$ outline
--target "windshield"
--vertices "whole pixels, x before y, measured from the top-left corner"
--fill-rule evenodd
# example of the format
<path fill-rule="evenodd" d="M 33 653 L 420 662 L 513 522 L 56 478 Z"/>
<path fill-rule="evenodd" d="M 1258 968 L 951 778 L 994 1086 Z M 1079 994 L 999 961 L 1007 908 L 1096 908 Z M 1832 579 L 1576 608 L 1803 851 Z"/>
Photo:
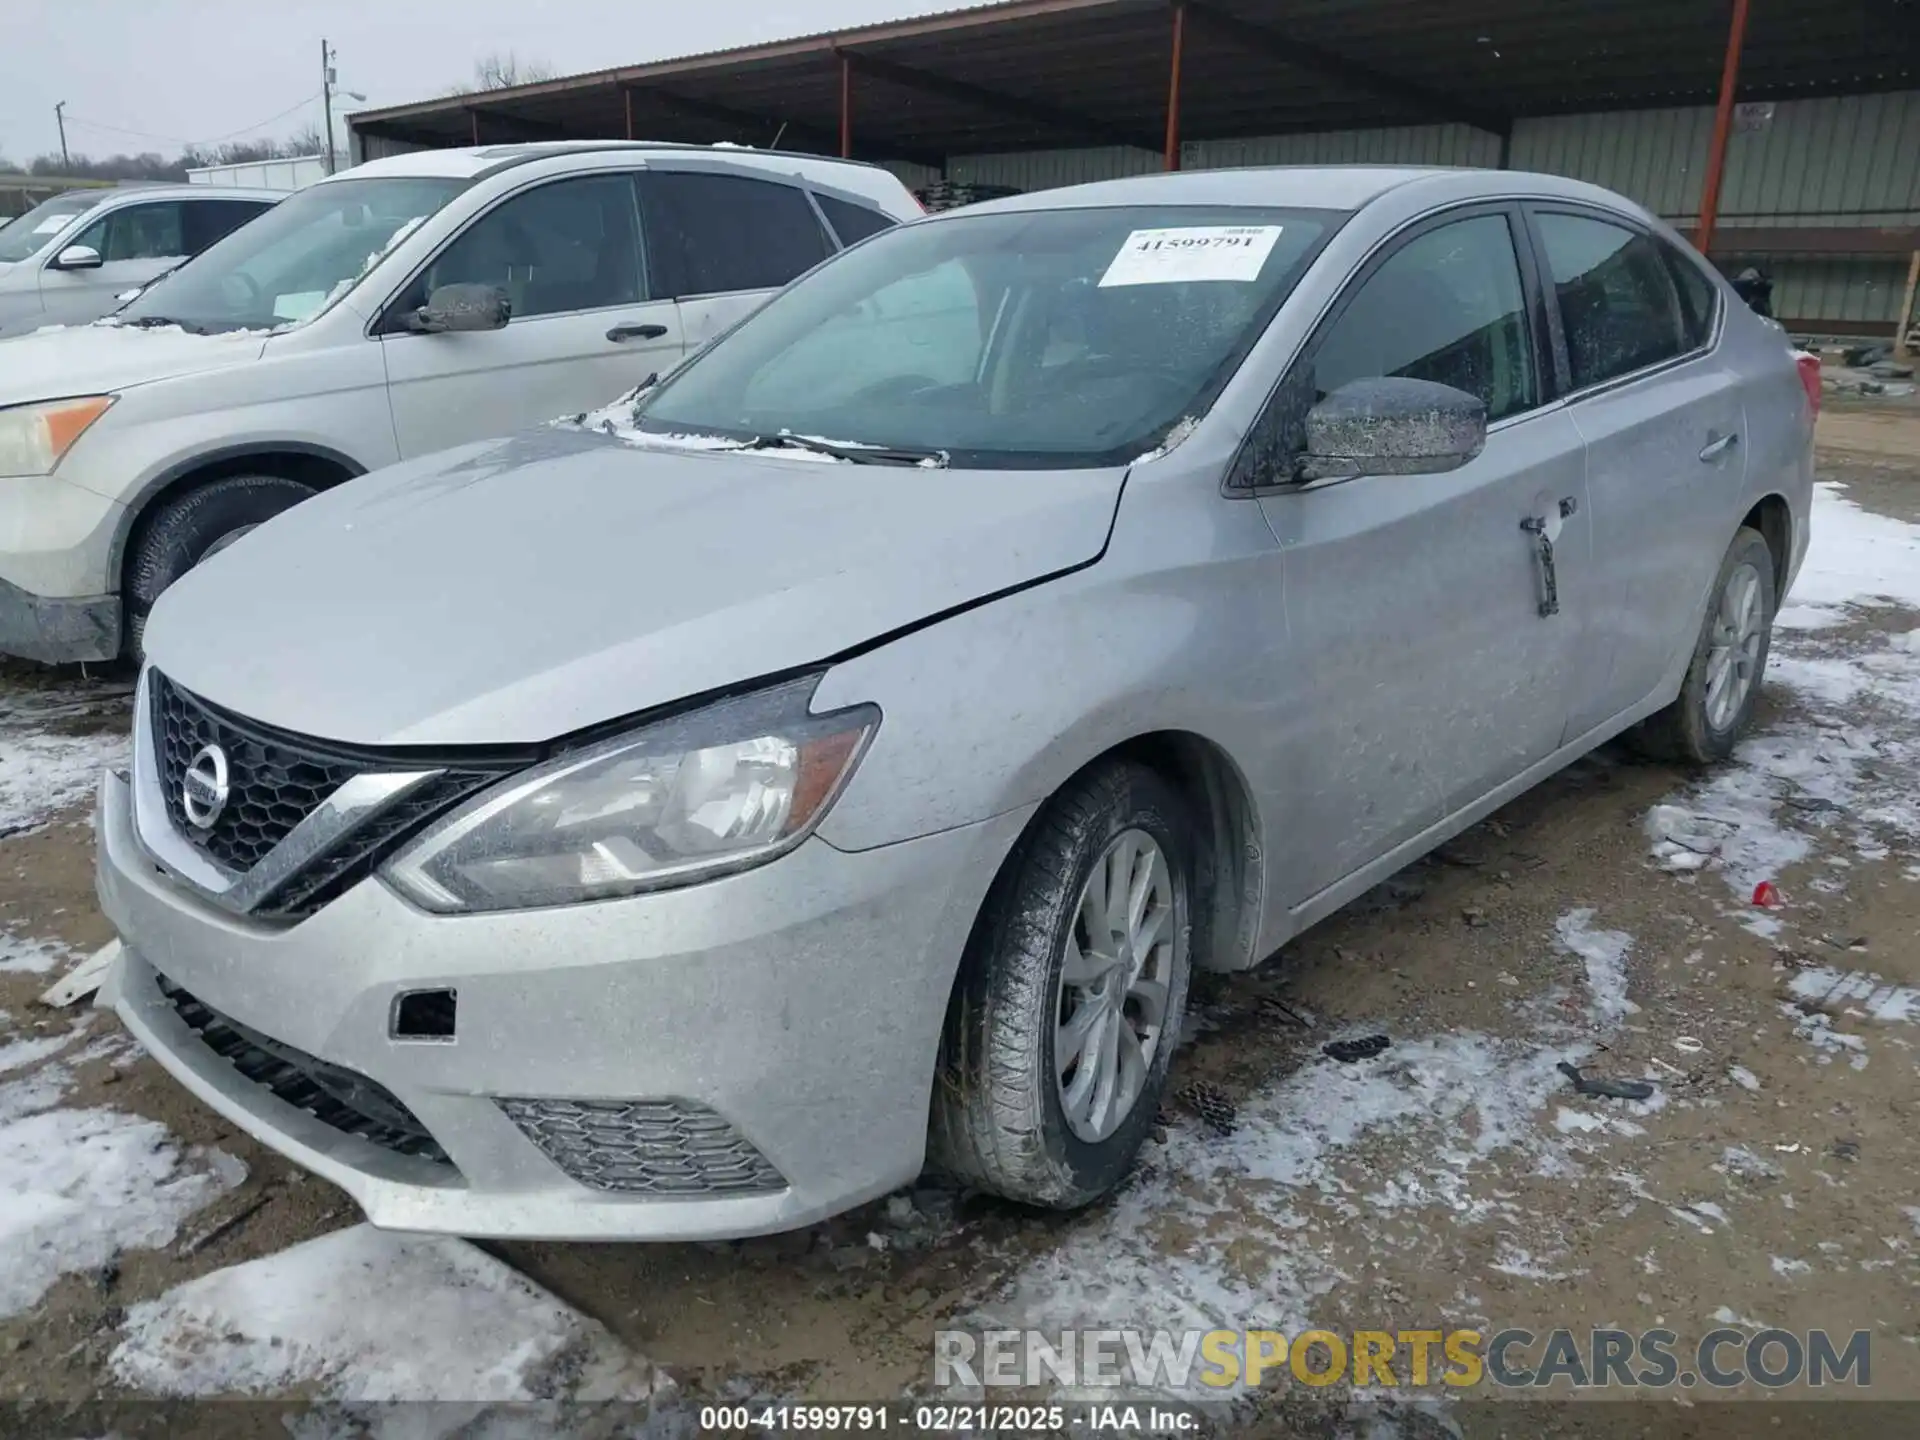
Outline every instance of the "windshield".
<path fill-rule="evenodd" d="M 178 324 L 188 329 L 211 332 L 270 328 L 310 318 L 353 287 L 392 246 L 464 188 L 466 181 L 441 177 L 387 177 L 318 183 L 293 195 L 207 249 L 141 295 L 114 318 L 120 323 Z"/>
<path fill-rule="evenodd" d="M 1202 415 L 1341 216 L 1330 212 L 1222 207 L 1127 207 L 962 215 L 900 227 L 870 239 L 797 282 L 638 403 L 634 421 L 641 434 L 695 433 L 762 443 L 782 434 L 988 467 L 1062 467 L 1127 463 L 1158 444 L 1181 419 Z"/>
<path fill-rule="evenodd" d="M 13 263 L 28 259 L 48 244 L 78 216 L 97 205 L 102 197 L 99 192 L 67 192 L 48 199 L 0 229 L 0 263 Z"/>

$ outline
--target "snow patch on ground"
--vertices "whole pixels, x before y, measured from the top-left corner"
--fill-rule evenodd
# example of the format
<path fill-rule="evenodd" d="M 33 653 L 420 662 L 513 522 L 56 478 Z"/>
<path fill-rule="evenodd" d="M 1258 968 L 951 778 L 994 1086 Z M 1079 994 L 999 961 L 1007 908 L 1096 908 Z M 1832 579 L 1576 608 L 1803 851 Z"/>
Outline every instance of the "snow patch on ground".
<path fill-rule="evenodd" d="M 1886 1023 L 1920 1023 L 1920 990 L 1884 981 L 1877 975 L 1860 972 L 1842 972 L 1826 967 L 1813 967 L 1796 972 L 1789 983 L 1789 992 L 1797 999 L 1828 1012 L 1859 1016 Z"/>
<path fill-rule="evenodd" d="M 8 931 L 0 934 L 0 973 L 31 973 L 42 974 L 71 963 L 76 957 L 72 949 L 62 942 L 39 939 Z"/>
<path fill-rule="evenodd" d="M 1633 941 L 1625 932 L 1591 928 L 1595 912 L 1591 907 L 1573 909 L 1556 921 L 1556 934 L 1561 948 L 1583 961 L 1596 1015 L 1605 1023 L 1617 1022 L 1629 1014 L 1638 1013 L 1639 1007 L 1627 998 L 1626 958 Z"/>
<path fill-rule="evenodd" d="M 457 1239 L 386 1233 L 362 1224 L 184 1283 L 156 1299 L 132 1307 L 110 1365 L 115 1378 L 129 1387 L 164 1395 L 273 1395 L 299 1389 L 344 1402 L 427 1400 L 498 1403 L 566 1396 L 579 1401 L 646 1399 L 666 1383 L 599 1326 L 484 1252 Z"/>
<path fill-rule="evenodd" d="M 0 1122 L 0 1317 L 22 1313 L 34 1306 L 60 1275 L 96 1269 L 127 1247 L 154 1248 L 170 1244 L 182 1221 L 244 1180 L 245 1166 L 220 1152 L 183 1153 L 161 1123 L 112 1110 L 43 1108 L 49 1084 L 34 1085 L 42 1070 L 14 1093 L 0 1094 L 0 1116 L 25 1104 L 31 1110 Z M 51 1083 L 56 1100 L 63 1077 L 55 1076 Z"/>
<path fill-rule="evenodd" d="M 1823 481 L 1815 486 L 1810 548 L 1786 605 L 1781 608 L 1775 624 L 1782 629 L 1814 630 L 1844 623 L 1848 605 L 1870 605 L 1896 602 L 1920 610 L 1920 567 L 1915 564 L 1916 526 L 1865 509 L 1844 496 L 1845 485 Z"/>

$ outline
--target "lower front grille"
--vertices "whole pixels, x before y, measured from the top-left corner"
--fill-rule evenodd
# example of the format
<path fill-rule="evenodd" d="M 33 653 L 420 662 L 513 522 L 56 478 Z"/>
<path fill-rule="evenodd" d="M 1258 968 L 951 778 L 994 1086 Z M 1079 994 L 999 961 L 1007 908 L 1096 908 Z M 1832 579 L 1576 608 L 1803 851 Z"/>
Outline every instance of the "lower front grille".
<path fill-rule="evenodd" d="M 788 1187 L 783 1177 L 749 1141 L 713 1110 L 685 1101 L 593 1101 L 508 1098 L 497 1102 L 511 1121 L 560 1168 L 579 1183 L 601 1191 L 667 1197 L 717 1197 L 776 1193 Z"/>
<path fill-rule="evenodd" d="M 416 1117 L 397 1097 L 373 1080 L 263 1035 L 219 1012 L 157 973 L 158 987 L 185 1024 L 244 1077 L 333 1128 L 402 1155 L 452 1167 L 448 1156 Z"/>

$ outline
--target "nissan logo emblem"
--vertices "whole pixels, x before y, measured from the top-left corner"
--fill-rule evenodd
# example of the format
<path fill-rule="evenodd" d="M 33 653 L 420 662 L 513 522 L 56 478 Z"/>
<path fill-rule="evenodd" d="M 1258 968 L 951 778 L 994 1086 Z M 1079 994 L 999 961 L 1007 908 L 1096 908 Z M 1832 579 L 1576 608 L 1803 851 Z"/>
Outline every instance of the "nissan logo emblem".
<path fill-rule="evenodd" d="M 186 770 L 182 785 L 182 802 L 186 817 L 196 829 L 210 830 L 225 809 L 230 793 L 228 760 L 224 750 L 218 744 L 209 744 L 202 747 L 193 757 Z"/>

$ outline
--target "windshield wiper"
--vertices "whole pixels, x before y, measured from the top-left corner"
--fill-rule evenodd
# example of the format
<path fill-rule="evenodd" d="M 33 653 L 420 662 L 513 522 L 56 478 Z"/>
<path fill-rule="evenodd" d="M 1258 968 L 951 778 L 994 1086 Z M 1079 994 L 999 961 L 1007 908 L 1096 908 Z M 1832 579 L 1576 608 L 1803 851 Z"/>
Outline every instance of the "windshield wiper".
<path fill-rule="evenodd" d="M 743 443 L 740 448 L 746 450 L 759 450 L 788 448 L 805 450 L 858 464 L 886 464 L 900 466 L 917 466 L 930 461 L 941 468 L 947 465 L 947 452 L 877 446 L 845 445 L 814 438 L 783 432 L 777 434 L 761 435 Z"/>
<path fill-rule="evenodd" d="M 177 327 L 191 334 L 204 334 L 209 333 L 203 325 L 172 317 L 147 315 L 136 317 L 116 317 L 116 323 L 134 328 L 158 328 Z"/>

